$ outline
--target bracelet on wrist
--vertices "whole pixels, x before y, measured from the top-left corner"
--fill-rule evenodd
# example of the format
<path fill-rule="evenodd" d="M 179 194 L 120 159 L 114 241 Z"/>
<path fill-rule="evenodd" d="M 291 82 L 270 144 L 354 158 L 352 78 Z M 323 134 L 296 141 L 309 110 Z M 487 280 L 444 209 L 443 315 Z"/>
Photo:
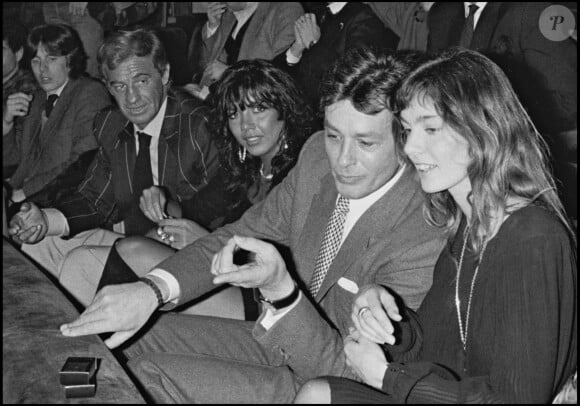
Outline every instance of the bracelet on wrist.
<path fill-rule="evenodd" d="M 150 279 L 146 277 L 141 277 L 140 276 L 139 281 L 143 282 L 149 286 L 154 292 L 156 296 L 158 303 L 157 307 L 161 307 L 164 303 L 161 290 L 160 289 L 155 282 L 154 282 Z"/>

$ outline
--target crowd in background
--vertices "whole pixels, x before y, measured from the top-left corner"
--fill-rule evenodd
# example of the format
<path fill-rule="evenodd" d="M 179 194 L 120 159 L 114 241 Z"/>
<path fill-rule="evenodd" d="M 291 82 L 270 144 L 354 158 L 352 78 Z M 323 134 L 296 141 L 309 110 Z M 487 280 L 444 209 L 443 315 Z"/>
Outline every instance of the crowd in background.
<path fill-rule="evenodd" d="M 115 331 L 105 344 L 121 348 L 129 368 L 155 402 L 403 402 L 550 402 L 576 370 L 577 96 L 577 42 L 575 25 L 563 24 L 556 39 L 545 19 L 557 12 L 576 16 L 576 3 L 438 2 L 247 2 L 237 3 L 79 2 L 3 3 L 3 183 L 6 234 L 74 297 L 83 315 L 60 329 L 66 336 Z M 169 311 L 135 343 L 124 344 L 158 308 Z M 95 322 L 91 316 L 107 307 L 110 315 Z"/>

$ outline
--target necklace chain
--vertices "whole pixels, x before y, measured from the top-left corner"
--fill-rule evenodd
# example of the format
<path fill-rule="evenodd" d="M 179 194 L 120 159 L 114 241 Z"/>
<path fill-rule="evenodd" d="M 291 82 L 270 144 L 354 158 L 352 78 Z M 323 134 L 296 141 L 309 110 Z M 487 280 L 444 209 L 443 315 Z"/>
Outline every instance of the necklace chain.
<path fill-rule="evenodd" d="M 466 316 L 465 331 L 463 329 L 463 324 L 461 316 L 461 312 L 459 294 L 459 280 L 468 238 L 469 227 L 467 227 L 464 233 L 464 240 L 459 262 L 455 287 L 455 300 L 461 341 L 463 346 L 463 350 L 466 351 L 467 336 L 468 332 L 470 310 L 475 283 L 481 261 L 486 247 L 485 243 L 480 254 L 478 263 L 475 270 L 471 283 Z"/>

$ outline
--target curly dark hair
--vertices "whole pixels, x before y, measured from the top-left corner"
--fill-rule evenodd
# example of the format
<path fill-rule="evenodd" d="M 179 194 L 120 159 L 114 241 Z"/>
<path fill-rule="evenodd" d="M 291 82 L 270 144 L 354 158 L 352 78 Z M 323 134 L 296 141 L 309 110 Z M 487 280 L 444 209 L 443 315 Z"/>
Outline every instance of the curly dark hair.
<path fill-rule="evenodd" d="M 49 55 L 56 56 L 65 56 L 70 69 L 69 76 L 72 80 L 82 76 L 85 72 L 88 58 L 78 33 L 70 26 L 63 24 L 48 24 L 39 26 L 33 28 L 28 38 L 28 44 L 32 51 L 32 54 L 35 55 L 41 43 Z"/>
<path fill-rule="evenodd" d="M 218 82 L 212 85 L 211 96 L 207 99 L 211 106 L 210 126 L 220 153 L 220 160 L 226 176 L 227 190 L 247 194 L 248 189 L 260 180 L 261 159 L 248 155 L 243 164 L 238 158 L 239 144 L 229 129 L 228 116 L 239 106 L 250 108 L 257 106 L 275 109 L 284 123 L 283 134 L 286 146 L 281 147 L 272 160 L 273 186 L 280 182 L 294 165 L 303 144 L 313 129 L 312 113 L 304 100 L 301 92 L 289 74 L 277 68 L 266 60 L 255 59 L 239 61 L 230 66 L 224 73 Z"/>

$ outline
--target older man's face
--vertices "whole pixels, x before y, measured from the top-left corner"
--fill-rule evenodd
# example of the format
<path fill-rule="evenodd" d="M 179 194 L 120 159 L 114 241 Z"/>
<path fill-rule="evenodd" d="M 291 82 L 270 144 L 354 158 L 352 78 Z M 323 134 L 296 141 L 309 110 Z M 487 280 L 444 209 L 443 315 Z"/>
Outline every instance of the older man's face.
<path fill-rule="evenodd" d="M 169 77 L 169 64 L 162 75 L 154 66 L 152 56 L 144 57 L 131 57 L 120 64 L 114 70 L 110 70 L 105 66 L 103 70 L 108 89 L 116 100 L 125 117 L 140 129 L 144 128 L 157 114 L 165 98 Z"/>
<path fill-rule="evenodd" d="M 387 183 L 395 174 L 399 166 L 394 139 L 391 126 L 394 115 L 386 109 L 374 115 L 370 115 L 359 112 L 355 108 L 350 100 L 342 100 L 329 106 L 325 110 L 325 146 L 332 172 L 338 192 L 346 198 L 357 199 L 365 197 Z"/>

